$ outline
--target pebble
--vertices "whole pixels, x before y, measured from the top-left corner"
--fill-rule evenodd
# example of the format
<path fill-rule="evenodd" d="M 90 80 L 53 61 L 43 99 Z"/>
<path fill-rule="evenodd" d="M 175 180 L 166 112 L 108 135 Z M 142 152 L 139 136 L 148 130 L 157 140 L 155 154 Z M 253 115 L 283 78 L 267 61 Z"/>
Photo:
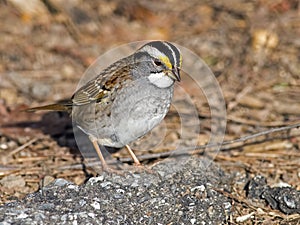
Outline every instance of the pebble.
<path fill-rule="evenodd" d="M 103 182 L 99 185 L 103 188 L 110 189 L 110 187 L 112 184 L 112 182 Z"/>
<path fill-rule="evenodd" d="M 253 217 L 254 213 L 255 214 L 253 211 L 252 213 L 237 217 L 236 220 L 236 222 L 241 223 L 246 221 Z"/>
<path fill-rule="evenodd" d="M 100 210 L 100 203 L 96 201 L 95 200 L 92 204 L 91 202 L 91 205 L 94 209 L 99 210 Z"/>
<path fill-rule="evenodd" d="M 55 178 L 51 176 L 47 175 L 43 178 L 43 183 L 42 181 L 43 185 L 43 186 L 47 186 L 48 185 L 55 180 Z"/>
<path fill-rule="evenodd" d="M 64 179 L 60 178 L 59 178 L 57 179 L 53 182 L 53 185 L 58 186 L 60 187 L 65 186 L 68 184 L 70 184 L 72 183 Z"/>
<path fill-rule="evenodd" d="M 55 207 L 56 206 L 52 203 L 45 203 L 38 206 L 39 211 L 40 210 L 45 210 L 50 211 L 54 209 Z"/>
<path fill-rule="evenodd" d="M 190 219 L 191 224 L 195 224 L 197 220 L 195 218 L 191 218 L 193 219 Z"/>
<path fill-rule="evenodd" d="M 10 189 L 22 188 L 25 187 L 26 183 L 22 176 L 18 175 L 10 175 L 5 177 L 0 180 L 0 184 L 4 187 Z"/>
<path fill-rule="evenodd" d="M 198 186 L 191 188 L 191 192 L 194 192 L 196 190 L 200 190 L 198 191 L 204 192 L 206 188 L 205 187 L 204 185 L 199 185 L 201 186 Z"/>
<path fill-rule="evenodd" d="M 23 212 L 17 216 L 17 219 L 24 219 L 28 217 L 28 214 L 27 214 Z"/>
<path fill-rule="evenodd" d="M 93 177 L 88 180 L 88 184 L 93 185 L 96 183 L 104 181 L 104 177 L 102 174 L 101 176 Z"/>

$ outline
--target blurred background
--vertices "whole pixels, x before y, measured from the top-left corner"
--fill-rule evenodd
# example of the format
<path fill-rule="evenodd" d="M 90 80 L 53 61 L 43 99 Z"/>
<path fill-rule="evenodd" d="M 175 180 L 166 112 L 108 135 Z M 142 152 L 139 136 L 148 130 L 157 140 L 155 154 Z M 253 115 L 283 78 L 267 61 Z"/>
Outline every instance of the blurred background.
<path fill-rule="evenodd" d="M 2 203 L 22 197 L 26 194 L 37 190 L 42 185 L 58 177 L 64 178 L 79 184 L 95 172 L 82 168 L 82 158 L 76 149 L 69 118 L 62 113 L 46 114 L 21 112 L 25 108 L 50 103 L 71 97 L 84 72 L 96 58 L 110 49 L 129 42 L 158 39 L 171 41 L 190 49 L 200 56 L 209 66 L 218 80 L 223 92 L 226 102 L 228 122 L 225 139 L 230 140 L 273 128 L 300 122 L 300 18 L 300 5 L 298 0 L 268 0 L 250 1 L 232 0 L 204 1 L 192 0 L 188 1 L 172 0 L 153 1 L 89 0 L 0 0 L 0 7 L 0 194 Z M 286 182 L 300 190 L 300 155 L 299 148 L 300 144 L 299 129 L 294 129 L 262 137 L 222 151 L 215 159 L 224 170 L 232 172 L 243 178 L 263 174 L 271 183 Z M 201 131 L 197 139 L 198 145 L 207 143 L 210 130 L 210 110 L 202 93 L 196 93 L 190 80 L 184 78 L 181 84 L 195 101 L 201 122 Z M 172 149 L 172 145 L 180 138 L 176 130 L 181 125 L 172 108 L 164 123 L 172 130 L 166 136 L 165 143 L 159 147 L 164 150 Z M 236 186 L 235 190 L 243 196 L 243 187 Z M 177 100 L 180 101 L 180 91 L 177 91 Z M 117 157 L 124 157 L 121 151 Z"/>

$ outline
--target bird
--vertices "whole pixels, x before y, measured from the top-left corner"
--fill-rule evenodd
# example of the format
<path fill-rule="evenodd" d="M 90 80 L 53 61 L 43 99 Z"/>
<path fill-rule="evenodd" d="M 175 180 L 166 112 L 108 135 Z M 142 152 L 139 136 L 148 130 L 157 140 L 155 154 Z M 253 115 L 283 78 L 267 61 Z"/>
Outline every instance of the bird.
<path fill-rule="evenodd" d="M 140 166 L 140 162 L 130 147 L 129 144 L 148 133 L 163 120 L 169 110 L 173 96 L 175 82 L 180 82 L 181 79 L 180 74 L 182 63 L 182 56 L 178 47 L 167 41 L 150 41 L 138 49 L 132 54 L 113 63 L 103 70 L 95 77 L 78 89 L 69 100 L 53 104 L 30 108 L 26 111 L 50 110 L 57 111 L 68 111 L 75 125 L 85 133 L 89 137 L 100 160 L 103 171 L 111 171 L 105 160 L 101 151 L 103 147 L 121 148 L 125 147 L 132 158 L 135 165 Z"/>

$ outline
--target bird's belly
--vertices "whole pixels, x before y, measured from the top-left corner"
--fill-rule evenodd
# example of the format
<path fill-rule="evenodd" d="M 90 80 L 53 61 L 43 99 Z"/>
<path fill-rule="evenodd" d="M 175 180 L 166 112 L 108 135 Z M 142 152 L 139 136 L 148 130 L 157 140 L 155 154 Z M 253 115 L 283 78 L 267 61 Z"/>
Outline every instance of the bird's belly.
<path fill-rule="evenodd" d="M 122 144 L 126 144 L 139 138 L 147 133 L 160 123 L 165 116 L 170 106 L 170 101 L 166 102 L 166 100 L 156 96 L 147 96 L 123 108 L 121 112 L 119 110 L 120 108 L 112 113 L 113 126 L 115 133 L 119 140 Z M 158 104 L 158 102 L 161 102 L 164 101 L 164 104 Z"/>

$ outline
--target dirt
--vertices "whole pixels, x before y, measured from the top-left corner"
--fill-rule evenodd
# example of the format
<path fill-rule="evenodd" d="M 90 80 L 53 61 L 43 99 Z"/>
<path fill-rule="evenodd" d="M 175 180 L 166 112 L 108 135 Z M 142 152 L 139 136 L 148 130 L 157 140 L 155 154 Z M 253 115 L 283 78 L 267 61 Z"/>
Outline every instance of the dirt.
<path fill-rule="evenodd" d="M 103 173 L 90 167 L 85 158 L 81 155 L 75 140 L 72 122 L 68 115 L 60 112 L 32 113 L 24 112 L 26 108 L 51 103 L 70 98 L 76 89 L 87 68 L 101 55 L 123 44 L 143 40 L 168 40 L 190 50 L 200 57 L 210 68 L 225 100 L 226 113 L 220 100 L 216 106 L 210 103 L 210 96 L 220 92 L 216 89 L 209 89 L 206 76 L 199 77 L 200 87 L 188 71 L 193 68 L 183 68 L 182 80 L 176 87 L 173 104 L 164 122 L 145 137 L 131 145 L 144 165 L 149 166 L 165 160 L 178 160 L 173 150 L 179 146 L 179 150 L 191 149 L 188 154 L 193 158 L 213 160 L 231 179 L 227 182 L 228 191 L 222 186 L 222 195 L 231 201 L 232 206 L 221 222 L 232 224 L 300 224 L 298 200 L 300 188 L 300 129 L 295 128 L 253 137 L 246 141 L 223 144 L 218 152 L 217 145 L 202 150 L 201 145 L 221 141 L 222 135 L 218 131 L 225 127 L 221 118 L 226 116 L 227 125 L 224 134 L 225 142 L 276 128 L 300 123 L 300 81 L 299 2 L 295 0 L 227 1 L 181 1 L 177 0 L 153 1 L 71 1 L 49 0 L 18 3 L 12 0 L 0 1 L 0 29 L 1 33 L 0 58 L 0 193 L 2 205 L 22 199 L 28 194 L 36 192 L 59 177 L 79 185 L 85 185 L 88 179 Z M 122 149 L 108 158 L 129 170 L 132 163 L 126 151 Z M 87 154 L 95 154 L 87 140 L 75 132 L 75 136 L 82 138 L 79 149 Z M 254 192 L 259 196 L 249 196 L 249 186 L 258 176 L 265 179 Z M 195 108 L 196 116 L 191 116 Z M 288 196 L 283 200 L 280 195 Z"/>

